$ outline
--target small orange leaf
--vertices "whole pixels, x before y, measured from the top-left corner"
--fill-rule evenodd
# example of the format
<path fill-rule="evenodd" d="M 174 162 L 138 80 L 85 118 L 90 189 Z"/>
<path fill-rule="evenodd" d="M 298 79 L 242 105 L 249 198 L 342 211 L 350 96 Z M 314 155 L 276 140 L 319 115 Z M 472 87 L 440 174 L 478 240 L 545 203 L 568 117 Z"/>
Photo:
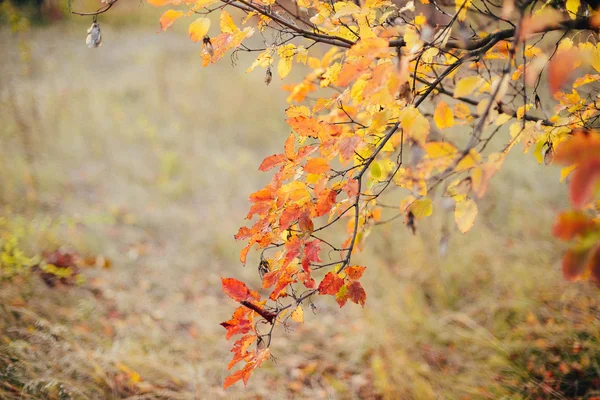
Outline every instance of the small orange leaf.
<path fill-rule="evenodd" d="M 260 171 L 266 171 L 285 162 L 287 159 L 285 155 L 281 154 L 276 154 L 269 156 L 264 159 L 259 168 Z"/>
<path fill-rule="evenodd" d="M 181 11 L 176 11 L 171 9 L 171 10 L 166 11 L 160 18 L 159 23 L 160 23 L 161 31 L 164 31 L 173 24 L 176 20 L 182 16 L 183 16 L 183 12 Z"/>
<path fill-rule="evenodd" d="M 366 269 L 366 267 L 362 266 L 352 266 L 345 269 L 345 271 L 351 281 L 355 281 L 361 278 L 363 274 Z"/>

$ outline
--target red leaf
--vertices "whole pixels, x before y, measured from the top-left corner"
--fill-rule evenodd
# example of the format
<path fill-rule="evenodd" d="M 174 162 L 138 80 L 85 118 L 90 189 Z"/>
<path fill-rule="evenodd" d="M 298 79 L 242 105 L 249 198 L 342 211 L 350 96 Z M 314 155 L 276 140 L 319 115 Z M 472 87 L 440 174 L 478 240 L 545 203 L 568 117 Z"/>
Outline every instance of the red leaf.
<path fill-rule="evenodd" d="M 309 262 L 320 262 L 322 261 L 319 256 L 320 250 L 321 241 L 319 240 L 314 240 L 306 243 L 304 247 L 304 258 Z"/>
<path fill-rule="evenodd" d="M 580 208 L 592 201 L 598 180 L 600 179 L 600 158 L 592 158 L 579 164 L 573 173 L 570 184 L 570 200 L 574 207 Z"/>
<path fill-rule="evenodd" d="M 284 209 L 279 220 L 279 230 L 283 231 L 287 230 L 294 222 L 298 220 L 302 212 L 302 210 L 298 204 L 292 204 Z"/>
<path fill-rule="evenodd" d="M 574 211 L 560 213 L 553 227 L 552 234 L 556 237 L 565 241 L 573 239 L 578 236 L 584 235 L 586 233 L 595 226 L 594 222 L 583 213 Z"/>
<path fill-rule="evenodd" d="M 269 156 L 264 159 L 259 168 L 260 171 L 266 171 L 274 167 L 283 163 L 287 160 L 286 156 L 282 154 L 275 154 L 270 156 Z"/>
<path fill-rule="evenodd" d="M 320 294 L 325 295 L 336 295 L 340 289 L 344 284 L 344 280 L 336 274 L 332 272 L 328 272 L 325 276 L 323 280 L 319 285 L 318 289 Z"/>
<path fill-rule="evenodd" d="M 302 213 L 299 219 L 299 223 L 298 223 L 300 230 L 304 233 L 312 234 L 310 233 L 312 233 L 314 229 L 314 225 L 310 217 L 307 212 L 303 212 L 305 213 Z"/>
<path fill-rule="evenodd" d="M 569 249 L 564 255 L 562 265 L 563 275 L 566 280 L 578 280 L 585 271 L 585 262 L 588 255 L 588 251 L 577 251 L 573 249 Z"/>
<path fill-rule="evenodd" d="M 359 282 L 354 281 L 348 285 L 348 296 L 350 300 L 357 304 L 359 304 L 364 307 L 366 300 L 366 293 L 365 291 Z"/>
<path fill-rule="evenodd" d="M 257 292 L 251 291 L 244 283 L 233 278 L 222 278 L 222 287 L 224 292 L 230 297 L 235 300 L 239 302 L 245 300 L 255 299 L 256 300 L 261 299 Z"/>

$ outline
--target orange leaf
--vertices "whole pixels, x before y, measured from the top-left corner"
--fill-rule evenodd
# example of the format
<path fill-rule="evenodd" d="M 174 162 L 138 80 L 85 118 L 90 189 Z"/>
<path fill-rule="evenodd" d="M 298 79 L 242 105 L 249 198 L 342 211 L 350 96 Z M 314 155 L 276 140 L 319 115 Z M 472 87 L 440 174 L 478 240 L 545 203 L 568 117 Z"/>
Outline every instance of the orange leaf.
<path fill-rule="evenodd" d="M 556 93 L 565 83 L 573 71 L 579 57 L 579 52 L 574 49 L 562 52 L 556 56 L 549 62 L 548 69 L 548 76 L 549 86 L 551 93 Z"/>
<path fill-rule="evenodd" d="M 264 159 L 259 168 L 260 171 L 266 171 L 285 162 L 286 160 L 286 156 L 282 154 L 276 154 L 269 156 Z"/>
<path fill-rule="evenodd" d="M 320 193 L 315 206 L 315 213 L 317 217 L 322 216 L 328 213 L 336 202 L 337 192 L 328 188 L 326 188 Z"/>
<path fill-rule="evenodd" d="M 330 170 L 329 162 L 324 158 L 313 158 L 308 161 L 304 167 L 304 171 L 308 173 L 315 174 L 321 174 L 326 172 Z"/>
<path fill-rule="evenodd" d="M 559 163 L 569 165 L 583 161 L 589 158 L 593 158 L 600 157 L 600 134 L 582 130 L 574 131 L 572 137 L 558 146 L 553 161 Z"/>
<path fill-rule="evenodd" d="M 302 212 L 302 210 L 299 205 L 295 204 L 286 207 L 283 211 L 279 220 L 279 230 L 283 231 L 287 230 L 294 222 L 298 220 Z"/>
<path fill-rule="evenodd" d="M 362 266 L 353 266 L 346 268 L 345 271 L 351 281 L 355 281 L 361 278 L 363 274 L 366 269 L 366 267 Z"/>
<path fill-rule="evenodd" d="M 244 283 L 233 278 L 222 278 L 222 287 L 224 292 L 233 299 L 239 302 L 245 300 L 255 299 L 256 300 L 261 299 L 257 292 L 251 291 Z"/>
<path fill-rule="evenodd" d="M 164 31 L 173 24 L 176 20 L 182 16 L 183 16 L 183 12 L 181 11 L 176 11 L 171 9 L 171 10 L 166 11 L 160 18 L 159 23 L 160 23 L 161 31 Z"/>
<path fill-rule="evenodd" d="M 325 294 L 332 295 L 336 295 L 340 289 L 344 284 L 344 280 L 337 275 L 332 272 L 328 272 L 325 276 L 323 280 L 319 285 L 318 289 L 320 294 L 325 295 Z"/>

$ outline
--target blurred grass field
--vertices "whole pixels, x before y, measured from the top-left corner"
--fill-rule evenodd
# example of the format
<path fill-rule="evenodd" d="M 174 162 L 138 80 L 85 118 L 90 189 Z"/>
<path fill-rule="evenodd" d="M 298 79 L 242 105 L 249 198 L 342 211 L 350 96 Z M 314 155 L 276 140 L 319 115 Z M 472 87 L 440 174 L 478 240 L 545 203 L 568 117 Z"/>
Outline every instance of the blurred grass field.
<path fill-rule="evenodd" d="M 555 212 L 566 205 L 566 192 L 556 168 L 539 166 L 531 155 L 513 155 L 505 168 L 493 179 L 487 198 L 479 202 L 480 215 L 473 230 L 463 236 L 452 227 L 447 257 L 439 256 L 443 228 L 451 217 L 438 208 L 433 219 L 421 222 L 414 237 L 400 221 L 377 228 L 356 260 L 368 266 L 363 282 L 368 298 L 364 310 L 352 304 L 341 310 L 330 299 L 317 299 L 317 315 L 306 313 L 305 324 L 277 334 L 272 345 L 275 359 L 256 372 L 246 388 L 239 384 L 224 392 L 222 384 L 230 354 L 220 322 L 229 318 L 236 305 L 221 292 L 220 277 L 234 276 L 260 286 L 254 265 L 242 268 L 237 258 L 242 245 L 232 239 L 247 212 L 247 197 L 270 178 L 256 169 L 264 157 L 279 151 L 288 133 L 284 120 L 285 96 L 275 81 L 267 88 L 260 73 L 244 74 L 251 58 L 241 57 L 234 68 L 227 58 L 212 68 L 201 69 L 198 47 L 177 31 L 155 35 L 157 12 L 144 9 L 145 23 L 124 23 L 127 14 L 138 10 L 132 6 L 115 14 L 114 23 L 103 25 L 104 45 L 93 51 L 84 46 L 86 25 L 77 20 L 33 29 L 24 34 L 25 49 L 7 27 L 0 28 L 0 144 L 0 211 L 3 233 L 20 231 L 20 245 L 28 255 L 61 247 L 111 260 L 111 268 L 84 269 L 85 283 L 74 287 L 47 287 L 34 273 L 0 282 L 0 399 L 134 398 L 139 399 L 297 398 L 318 399 L 483 399 L 592 398 L 600 395 L 600 340 L 597 290 L 585 284 L 563 282 L 560 269 L 561 246 L 549 235 Z"/>

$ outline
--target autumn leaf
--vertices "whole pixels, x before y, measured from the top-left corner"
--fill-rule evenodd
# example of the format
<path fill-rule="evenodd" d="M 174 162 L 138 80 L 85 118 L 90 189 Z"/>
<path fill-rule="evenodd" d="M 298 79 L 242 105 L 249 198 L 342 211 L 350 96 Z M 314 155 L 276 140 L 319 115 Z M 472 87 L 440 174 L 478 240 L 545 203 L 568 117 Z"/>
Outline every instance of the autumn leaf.
<path fill-rule="evenodd" d="M 570 76 L 577 64 L 577 60 L 579 59 L 579 51 L 572 49 L 561 53 L 551 59 L 548 65 L 548 80 L 550 91 L 554 93 L 558 92 Z"/>
<path fill-rule="evenodd" d="M 238 302 L 246 300 L 259 300 L 260 296 L 255 292 L 250 290 L 244 283 L 237 280 L 233 278 L 222 278 L 222 287 L 224 292 L 230 297 Z"/>
<path fill-rule="evenodd" d="M 297 306 L 295 310 L 292 312 L 290 316 L 293 321 L 300 323 L 304 322 L 304 314 L 302 306 Z"/>
<path fill-rule="evenodd" d="M 355 281 L 360 279 L 366 269 L 366 267 L 362 266 L 352 266 L 348 267 L 344 270 L 348 277 L 351 281 Z"/>
<path fill-rule="evenodd" d="M 207 34 L 210 27 L 211 23 L 210 19 L 201 17 L 189 25 L 189 34 L 190 38 L 193 42 L 197 42 L 202 41 L 206 34 Z"/>
<path fill-rule="evenodd" d="M 454 117 L 452 111 L 448 105 L 444 101 L 440 101 L 437 106 L 434 115 L 434 119 L 436 126 L 440 129 L 449 128 L 454 125 Z"/>
<path fill-rule="evenodd" d="M 166 29 L 170 27 L 175 21 L 176 20 L 182 16 L 183 16 L 183 11 L 167 10 L 159 19 L 161 31 L 166 31 Z"/>
<path fill-rule="evenodd" d="M 329 171 L 330 169 L 329 163 L 327 159 L 323 158 L 313 158 L 308 161 L 304 167 L 304 171 L 308 173 L 315 174 L 321 174 Z"/>
<path fill-rule="evenodd" d="M 366 292 L 358 281 L 353 281 L 348 286 L 348 296 L 351 301 L 364 307 L 366 300 Z"/>
<path fill-rule="evenodd" d="M 274 154 L 274 155 L 266 157 L 261 164 L 259 168 L 260 171 L 266 171 L 283 163 L 287 160 L 286 156 L 282 154 Z"/>
<path fill-rule="evenodd" d="M 471 198 L 465 197 L 456 201 L 454 214 L 456 223 L 459 229 L 463 233 L 465 233 L 471 229 L 474 224 L 478 211 L 477 205 Z"/>
<path fill-rule="evenodd" d="M 479 76 L 470 76 L 460 79 L 457 83 L 454 92 L 454 98 L 459 98 L 467 96 L 477 89 L 485 82 L 484 79 Z"/>
<path fill-rule="evenodd" d="M 597 189 L 598 183 L 600 179 L 600 158 L 594 158 L 585 161 L 579 164 L 572 174 L 569 193 L 571 202 L 575 208 L 581 208 L 590 202 L 591 202 Z"/>
<path fill-rule="evenodd" d="M 323 295 L 335 295 L 340 289 L 344 284 L 344 280 L 336 274 L 332 272 L 328 272 L 325 276 L 319 285 L 318 288 L 319 293 Z"/>
<path fill-rule="evenodd" d="M 578 211 L 570 211 L 568 212 L 563 212 L 559 214 L 552 230 L 554 236 L 563 240 L 571 240 L 577 237 L 584 235 L 596 226 L 594 222 L 583 213 Z"/>

